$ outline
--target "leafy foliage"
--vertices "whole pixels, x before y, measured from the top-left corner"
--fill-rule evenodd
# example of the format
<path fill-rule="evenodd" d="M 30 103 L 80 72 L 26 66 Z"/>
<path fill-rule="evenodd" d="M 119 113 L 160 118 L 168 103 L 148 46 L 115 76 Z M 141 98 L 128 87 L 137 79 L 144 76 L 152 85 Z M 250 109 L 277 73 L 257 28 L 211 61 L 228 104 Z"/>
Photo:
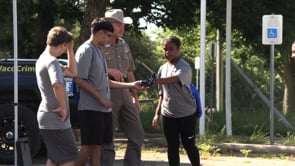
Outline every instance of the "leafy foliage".
<path fill-rule="evenodd" d="M 275 58 L 275 67 L 276 71 L 275 80 L 276 84 L 275 95 L 276 106 L 280 108 L 284 104 L 290 106 L 289 110 L 295 107 L 295 103 L 292 101 L 295 88 L 294 79 L 295 63 L 291 61 L 289 57 L 291 44 L 295 37 L 295 31 L 292 29 L 295 22 L 293 8 L 295 1 L 287 0 L 283 1 L 275 0 L 271 1 L 263 0 L 255 1 L 245 0 L 233 1 L 232 18 L 232 50 L 231 54 L 233 59 L 267 96 L 269 92 L 269 47 L 261 44 L 262 15 L 267 14 L 282 14 L 284 19 L 283 44 L 276 47 Z M 162 55 L 161 46 L 161 41 L 164 36 L 173 35 L 180 36 L 182 43 L 181 56 L 194 66 L 194 58 L 199 56 L 200 38 L 200 29 L 199 25 L 200 5 L 199 1 L 157 0 L 159 1 L 148 0 L 144 1 L 140 0 L 129 1 L 125 0 L 113 0 L 107 6 L 107 8 L 120 8 L 124 10 L 125 16 L 131 16 L 134 21 L 133 26 L 127 26 L 125 38 L 130 45 L 136 64 L 137 69 L 135 74 L 137 79 L 142 79 L 147 77 L 150 73 L 141 65 L 142 61 L 152 69 L 156 71 L 165 60 Z M 79 43 L 79 35 L 85 25 L 82 23 L 88 10 L 94 10 L 87 7 L 89 0 L 29 0 L 18 2 L 18 19 L 19 57 L 26 58 L 36 58 L 44 48 L 46 35 L 49 29 L 55 25 L 63 25 L 74 33 L 76 43 Z M 259 99 L 235 71 L 232 71 L 232 100 L 233 110 L 239 112 L 248 112 L 256 110 L 266 110 L 268 109 Z M 216 29 L 220 30 L 220 38 L 221 48 L 223 59 L 225 54 L 225 40 L 226 5 L 225 1 L 219 0 L 207 0 L 207 43 L 216 41 Z M 4 33 L 0 33 L 0 57 L 12 57 L 13 44 L 12 19 L 12 6 L 11 1 L 4 0 L 0 0 L 0 18 L 1 22 L 0 31 Z M 144 31 L 145 27 L 140 27 L 140 18 L 153 23 L 162 28 L 152 32 L 158 36 L 155 41 L 150 41 Z M 211 80 L 207 79 L 214 69 L 212 58 L 206 54 L 206 92 L 209 92 Z M 141 98 L 157 98 L 157 91 L 153 88 L 150 92 L 140 92 Z M 91 13 L 103 13 L 104 8 L 97 11 Z M 283 102 L 283 93 L 289 92 L 285 97 Z M 211 94 L 206 93 L 206 101 Z M 286 90 L 283 86 L 287 86 Z M 240 100 L 242 98 L 248 100 Z"/>
<path fill-rule="evenodd" d="M 25 1 L 19 1 L 17 5 L 18 39 L 18 53 L 20 58 L 37 58 L 45 46 L 46 36 L 49 29 L 55 25 L 60 25 L 64 26 L 70 30 L 74 25 L 82 19 L 81 15 L 84 4 L 83 1 L 75 0 L 29 0 Z M 0 29 L 2 33 L 0 35 L 0 57 L 12 58 L 13 42 L 13 22 L 12 1 L 0 0 L 0 15 L 1 25 Z"/>
<path fill-rule="evenodd" d="M 124 9 L 124 13 L 129 16 L 130 16 L 135 20 L 134 25 L 135 27 L 139 27 L 139 18 L 144 18 L 147 22 L 151 22 L 155 24 L 160 27 L 167 27 L 171 29 L 174 29 L 180 26 L 190 26 L 196 24 L 195 14 L 198 9 L 199 3 L 196 1 L 188 0 L 190 1 L 168 0 L 159 0 L 155 1 L 151 0 L 138 0 L 134 1 L 122 0 L 115 0 L 109 5 L 113 8 L 119 8 Z M 141 27 L 145 29 L 147 27 Z"/>

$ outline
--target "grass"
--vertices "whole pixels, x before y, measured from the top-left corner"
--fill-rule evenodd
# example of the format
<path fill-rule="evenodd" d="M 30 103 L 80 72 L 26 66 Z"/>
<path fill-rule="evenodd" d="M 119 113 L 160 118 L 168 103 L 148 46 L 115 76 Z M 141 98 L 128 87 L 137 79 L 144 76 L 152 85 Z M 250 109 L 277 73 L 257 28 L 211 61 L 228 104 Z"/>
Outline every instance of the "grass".
<path fill-rule="evenodd" d="M 243 109 L 245 111 L 232 111 L 232 127 L 233 139 L 226 137 L 225 116 L 225 112 L 221 111 L 217 112 L 206 113 L 205 125 L 206 129 L 206 137 L 209 137 L 218 142 L 223 141 L 231 141 L 245 143 L 269 143 L 269 130 L 270 126 L 269 119 L 269 112 L 261 110 L 257 111 L 246 111 Z M 280 144 L 289 145 L 295 145 L 295 130 L 289 129 L 275 116 L 274 127 L 274 133 L 277 140 Z M 151 104 L 142 104 L 142 110 L 140 114 L 143 127 L 144 127 L 145 132 L 152 133 L 160 133 L 163 131 L 154 129 L 151 125 L 153 116 L 154 116 L 154 111 L 156 107 L 156 102 Z M 291 124 L 295 127 L 295 112 L 289 114 L 285 116 Z M 197 133 L 200 131 L 196 131 Z"/>
<path fill-rule="evenodd" d="M 225 160 L 230 157 L 235 158 L 239 158 L 243 160 L 243 162 L 253 162 L 253 158 L 261 160 L 284 160 L 288 161 L 290 160 L 294 161 L 295 157 L 291 155 L 282 153 L 258 153 L 252 152 L 247 149 L 240 149 L 242 150 L 237 152 L 229 151 L 225 152 L 220 150 L 220 148 L 214 145 L 217 141 L 232 142 L 241 142 L 241 140 L 246 139 L 250 140 L 250 137 L 240 136 L 231 137 L 221 136 L 222 134 L 218 134 L 221 135 L 217 137 L 208 136 L 197 139 L 196 142 L 200 152 L 200 156 L 201 160 Z M 167 161 L 167 147 L 166 142 L 162 134 L 154 134 L 146 133 L 145 142 L 142 149 L 142 157 L 144 160 L 159 161 L 157 160 L 163 161 Z M 120 159 L 124 158 L 126 147 L 126 138 L 124 142 L 120 141 L 120 142 L 116 141 L 115 147 L 116 149 L 116 153 L 119 158 Z M 189 162 L 185 150 L 180 146 L 180 154 L 182 162 Z M 216 139 L 214 138 L 218 138 L 218 141 Z M 122 138 L 118 140 L 123 140 Z M 120 135 L 123 136 L 123 134 Z M 118 138 L 118 136 L 115 137 Z"/>
<path fill-rule="evenodd" d="M 225 155 L 221 153 L 219 148 L 214 146 L 214 144 L 219 143 L 234 143 L 257 144 L 270 144 L 269 127 L 270 126 L 269 119 L 269 111 L 257 110 L 259 111 L 247 111 L 247 109 L 240 109 L 240 111 L 232 111 L 232 131 L 233 135 L 229 137 L 226 135 L 225 118 L 225 112 L 222 111 L 218 112 L 212 112 L 210 113 L 206 112 L 206 125 L 206 134 L 198 139 L 197 142 L 201 154 L 201 158 L 205 159 L 210 157 L 223 155 Z M 284 145 L 295 145 L 295 131 L 284 126 L 284 124 L 275 116 L 274 126 L 274 130 L 275 144 Z M 156 102 L 151 104 L 142 104 L 142 112 L 140 113 L 141 119 L 144 129 L 146 133 L 162 133 L 162 131 L 154 129 L 151 125 L 152 119 L 154 115 L 154 111 L 156 107 Z M 239 152 L 239 154 L 226 154 L 229 155 L 233 155 L 250 156 L 266 158 L 283 158 L 287 159 L 290 157 L 294 157 L 287 154 L 258 154 L 245 150 Z M 163 145 L 165 150 L 165 142 L 162 142 L 159 148 L 159 144 L 155 144 L 154 147 L 145 147 L 144 150 L 148 152 L 152 152 L 156 153 L 163 151 Z M 295 118 L 295 112 L 285 115 L 286 119 L 294 126 Z M 182 148 L 181 152 L 185 154 L 184 150 Z M 197 129 L 196 133 L 200 132 Z"/>

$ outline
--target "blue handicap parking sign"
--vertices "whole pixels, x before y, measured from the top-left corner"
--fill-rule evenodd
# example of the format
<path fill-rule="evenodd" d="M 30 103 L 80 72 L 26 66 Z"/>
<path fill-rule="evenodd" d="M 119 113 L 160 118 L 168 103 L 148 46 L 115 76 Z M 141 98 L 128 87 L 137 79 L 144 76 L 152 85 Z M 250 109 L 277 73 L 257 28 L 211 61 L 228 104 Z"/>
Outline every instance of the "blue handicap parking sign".
<path fill-rule="evenodd" d="M 278 29 L 276 28 L 267 28 L 267 38 L 277 38 L 278 36 Z"/>
<path fill-rule="evenodd" d="M 275 45 L 282 44 L 282 42 L 283 34 L 282 36 L 283 30 L 283 19 L 282 15 L 263 15 L 262 26 L 263 24 L 262 33 L 262 44 L 266 45 L 270 45 L 277 44 Z"/>

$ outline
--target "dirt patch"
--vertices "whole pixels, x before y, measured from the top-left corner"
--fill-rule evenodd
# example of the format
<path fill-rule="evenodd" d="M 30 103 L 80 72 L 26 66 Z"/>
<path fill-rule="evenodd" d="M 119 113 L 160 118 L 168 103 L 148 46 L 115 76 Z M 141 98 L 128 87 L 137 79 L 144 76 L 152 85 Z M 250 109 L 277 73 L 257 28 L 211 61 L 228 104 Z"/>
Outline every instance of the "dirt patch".
<path fill-rule="evenodd" d="M 265 157 L 261 157 L 263 155 L 259 155 L 260 157 L 256 157 L 251 155 L 248 157 L 244 157 L 240 154 L 241 155 L 235 154 L 224 154 L 214 157 L 208 156 L 201 158 L 201 165 L 204 166 L 267 166 L 282 166 L 280 165 L 289 166 L 295 166 L 295 161 L 294 157 L 268 157 L 270 156 Z M 167 157 L 167 148 L 165 140 L 162 134 L 151 134 L 147 133 L 145 136 L 142 155 L 142 166 L 168 166 Z M 116 159 L 115 166 L 123 166 L 123 161 L 126 145 L 127 140 L 122 133 L 116 133 L 115 138 L 116 155 Z M 41 153 L 33 159 L 33 166 L 45 166 L 46 160 L 46 152 L 45 150 Z M 190 164 L 185 152 L 181 152 L 180 156 L 181 160 L 181 166 L 189 166 Z M 78 146 L 81 143 L 77 142 Z M 5 165 L 0 165 L 1 166 Z"/>

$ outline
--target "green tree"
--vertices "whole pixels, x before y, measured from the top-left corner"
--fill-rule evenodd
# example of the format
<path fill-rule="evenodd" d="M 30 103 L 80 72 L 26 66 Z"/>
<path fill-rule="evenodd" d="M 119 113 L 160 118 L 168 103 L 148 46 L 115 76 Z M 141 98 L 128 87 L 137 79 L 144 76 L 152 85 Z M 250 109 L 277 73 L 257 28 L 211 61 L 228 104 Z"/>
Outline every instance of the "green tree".
<path fill-rule="evenodd" d="M 89 38 L 90 34 L 90 24 L 92 20 L 96 17 L 103 17 L 107 6 L 109 1 L 107 0 L 89 0 L 85 0 L 87 5 L 86 6 L 81 24 L 81 29 L 79 41 L 80 44 L 87 40 Z"/>
<path fill-rule="evenodd" d="M 172 0 L 160 0 L 156 1 L 150 0 L 136 0 L 132 1 L 122 0 L 116 0 L 110 1 L 102 0 L 98 1 L 94 0 L 28 0 L 18 2 L 19 50 L 19 57 L 37 57 L 43 49 L 43 42 L 49 29 L 54 25 L 63 25 L 70 30 L 71 26 L 76 32 L 80 32 L 79 37 L 79 43 L 83 42 L 89 37 L 90 21 L 95 17 L 102 16 L 106 8 L 119 8 L 123 9 L 126 16 L 131 16 L 134 21 L 134 26 L 127 27 L 128 30 L 140 32 L 141 28 L 138 20 L 142 18 L 159 26 L 175 30 L 184 29 L 189 29 L 197 26 L 199 22 L 200 10 L 200 2 L 191 0 L 186 1 Z M 291 101 L 295 98 L 295 94 L 291 91 L 295 91 L 294 63 L 290 58 L 290 48 L 295 34 L 293 30 L 294 20 L 295 15 L 292 7 L 295 3 L 294 1 L 288 0 L 283 1 L 275 0 L 271 1 L 263 0 L 255 1 L 241 0 L 233 2 L 232 28 L 241 34 L 242 41 L 241 45 L 254 50 L 253 54 L 240 54 L 239 64 L 242 65 L 252 56 L 263 56 L 266 60 L 264 66 L 268 71 L 269 56 L 269 47 L 261 44 L 262 15 L 267 14 L 282 14 L 284 19 L 284 29 L 283 44 L 276 47 L 276 72 L 284 81 L 285 86 L 283 108 L 284 112 L 295 110 L 295 103 Z M 1 22 L 0 47 L 0 57 L 11 57 L 13 44 L 12 21 L 12 6 L 11 1 L 0 0 L 0 18 Z M 207 16 L 208 24 L 212 30 L 217 29 L 221 30 L 221 42 L 224 41 L 225 33 L 225 15 L 226 3 L 221 0 L 207 0 Z M 192 34 L 183 38 L 184 43 L 188 42 L 192 39 L 197 39 L 199 34 Z M 196 45 L 190 45 L 193 47 L 187 53 L 187 55 L 197 54 L 197 47 L 193 48 Z"/>
<path fill-rule="evenodd" d="M 84 4 L 79 0 L 29 0 L 25 1 L 18 1 L 17 5 L 18 25 L 18 53 L 20 58 L 34 58 L 38 57 L 41 52 L 44 48 L 46 43 L 46 36 L 50 28 L 55 25 L 60 25 L 64 26 L 68 29 L 71 29 L 76 22 L 80 22 L 82 18 L 81 13 Z M 0 31 L 2 32 L 0 35 L 0 57 L 11 58 L 13 53 L 13 30 L 12 1 L 0 0 L 0 18 L 1 22 Z"/>
<path fill-rule="evenodd" d="M 294 90 L 295 92 L 294 75 L 292 70 L 294 67 L 294 63 L 291 63 L 290 56 L 291 44 L 295 37 L 295 33 L 293 29 L 295 13 L 293 11 L 292 7 L 295 3 L 294 1 L 289 0 L 283 1 L 275 0 L 271 1 L 263 0 L 256 1 L 242 0 L 233 2 L 233 16 L 232 20 L 233 24 L 233 28 L 241 32 L 246 41 L 243 44 L 253 48 L 257 55 L 263 56 L 267 60 L 267 64 L 269 64 L 269 46 L 262 46 L 262 16 L 268 14 L 279 14 L 283 15 L 283 34 L 283 45 L 276 46 L 275 63 L 275 68 L 276 72 L 284 81 L 285 90 L 284 91 L 283 112 L 285 113 L 295 110 L 295 104 L 292 100 L 294 99 L 295 95 Z M 251 54 L 245 54 L 243 58 L 247 59 L 251 57 Z M 269 65 L 265 65 L 266 69 L 269 70 Z"/>
<path fill-rule="evenodd" d="M 246 66 L 252 56 L 258 56 L 263 58 L 261 66 L 263 66 L 265 71 L 269 71 L 269 46 L 262 45 L 262 16 L 270 14 L 279 14 L 283 15 L 283 45 L 276 46 L 275 61 L 275 67 L 276 75 L 282 79 L 285 87 L 283 101 L 283 112 L 286 113 L 295 110 L 295 103 L 292 101 L 295 96 L 295 86 L 294 82 L 295 80 L 294 76 L 295 68 L 293 60 L 290 57 L 291 44 L 294 39 L 295 35 L 293 28 L 295 15 L 292 7 L 295 2 L 290 0 L 283 1 L 275 0 L 271 1 L 263 0 L 256 1 L 242 0 L 232 2 L 232 26 L 233 32 L 238 32 L 241 40 L 233 41 L 232 49 L 244 47 L 253 50 L 251 54 L 245 53 L 239 54 L 239 58 L 234 59 L 242 66 Z M 223 43 L 225 38 L 226 16 L 226 2 L 219 0 L 207 0 L 207 20 L 210 26 L 220 30 L 221 34 L 221 43 Z M 196 10 L 197 18 L 199 15 L 200 10 Z M 267 87 L 265 92 L 270 91 Z M 239 38 L 231 38 L 235 40 Z"/>
<path fill-rule="evenodd" d="M 130 16 L 135 20 L 134 25 L 135 27 L 139 27 L 139 18 L 144 18 L 147 22 L 151 22 L 155 24 L 160 27 L 168 27 L 174 29 L 180 26 L 188 26 L 196 24 L 195 14 L 198 9 L 199 4 L 197 1 L 189 0 L 185 1 L 173 0 L 166 1 L 168 0 L 136 0 L 132 1 L 126 0 L 115 0 L 109 5 L 113 8 L 122 8 L 126 14 Z"/>

